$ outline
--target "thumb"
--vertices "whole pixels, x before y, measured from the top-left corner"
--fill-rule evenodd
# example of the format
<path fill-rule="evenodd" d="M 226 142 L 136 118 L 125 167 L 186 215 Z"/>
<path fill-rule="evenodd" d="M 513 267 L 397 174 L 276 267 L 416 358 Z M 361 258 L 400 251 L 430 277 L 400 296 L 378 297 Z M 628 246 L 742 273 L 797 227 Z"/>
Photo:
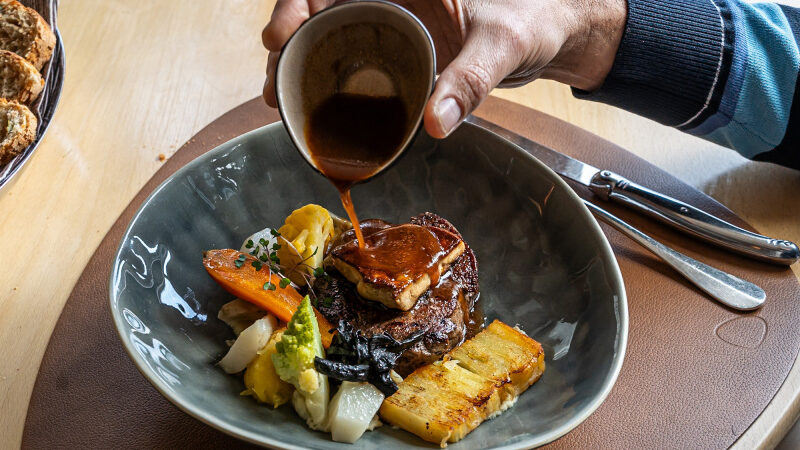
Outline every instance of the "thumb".
<path fill-rule="evenodd" d="M 438 78 L 435 88 L 425 108 L 424 121 L 426 131 L 435 138 L 443 138 L 450 134 L 462 120 L 478 106 L 511 70 L 508 59 L 491 37 L 483 33 L 471 33 L 468 37 L 457 57 L 448 65 Z"/>

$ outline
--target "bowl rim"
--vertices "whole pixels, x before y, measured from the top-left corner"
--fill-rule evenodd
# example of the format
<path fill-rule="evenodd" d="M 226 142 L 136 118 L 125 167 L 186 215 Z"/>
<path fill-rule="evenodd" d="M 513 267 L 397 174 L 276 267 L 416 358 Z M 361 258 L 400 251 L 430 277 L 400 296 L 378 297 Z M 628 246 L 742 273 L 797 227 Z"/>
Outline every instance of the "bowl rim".
<path fill-rule="evenodd" d="M 301 449 L 306 448 L 277 440 L 267 435 L 255 433 L 225 422 L 222 418 L 207 412 L 202 408 L 184 404 L 167 384 L 150 372 L 148 366 L 137 353 L 123 331 L 127 324 L 117 312 L 115 277 L 119 269 L 120 255 L 133 227 L 145 209 L 162 189 L 192 168 L 202 165 L 222 151 L 232 151 L 255 136 L 286 128 L 279 121 L 255 129 L 232 139 L 195 158 L 168 177 L 144 200 L 128 224 L 115 253 L 108 286 L 110 312 L 116 332 L 126 352 L 138 370 L 157 391 L 180 410 L 198 420 L 222 432 L 251 443 L 272 448 L 289 449 Z M 566 191 L 567 197 L 577 205 L 578 213 L 589 219 L 589 228 L 594 235 L 600 238 L 601 249 L 600 256 L 607 265 L 611 291 L 619 293 L 613 301 L 618 328 L 615 339 L 615 351 L 611 365 L 598 394 L 571 419 L 535 439 L 529 439 L 497 447 L 497 449 L 514 449 L 545 445 L 563 436 L 586 420 L 608 397 L 620 373 L 627 349 L 629 322 L 627 298 L 622 275 L 610 244 L 595 218 L 572 188 L 552 170 L 519 146 L 497 134 L 469 122 L 463 122 L 460 127 L 473 127 L 490 134 L 502 142 L 515 148 L 522 158 L 537 166 L 555 185 Z"/>

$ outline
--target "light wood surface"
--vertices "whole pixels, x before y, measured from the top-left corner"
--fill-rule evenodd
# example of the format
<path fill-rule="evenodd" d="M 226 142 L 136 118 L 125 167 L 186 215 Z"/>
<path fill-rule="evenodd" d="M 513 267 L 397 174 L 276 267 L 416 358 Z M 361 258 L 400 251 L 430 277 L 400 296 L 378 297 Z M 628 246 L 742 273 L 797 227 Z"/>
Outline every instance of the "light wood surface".
<path fill-rule="evenodd" d="M 168 157 L 206 124 L 233 107 L 260 94 L 267 55 L 260 44 L 260 32 L 275 1 L 229 0 L 145 0 L 134 2 L 119 0 L 62 0 L 58 20 L 66 51 L 66 80 L 59 110 L 39 150 L 11 188 L 0 194 L 0 322 L 0 448 L 18 448 L 28 403 L 40 362 L 55 323 L 72 288 L 99 242 L 133 196 L 160 166 L 159 153 Z M 718 199 L 766 234 L 800 242 L 800 172 L 745 160 L 733 152 L 613 108 L 573 99 L 568 88 L 550 82 L 540 81 L 519 89 L 495 91 L 495 95 L 533 107 L 585 128 L 627 148 Z M 800 364 L 795 364 L 790 376 L 770 406 L 739 442 L 739 447 L 774 446 L 790 427 L 800 409 Z"/>

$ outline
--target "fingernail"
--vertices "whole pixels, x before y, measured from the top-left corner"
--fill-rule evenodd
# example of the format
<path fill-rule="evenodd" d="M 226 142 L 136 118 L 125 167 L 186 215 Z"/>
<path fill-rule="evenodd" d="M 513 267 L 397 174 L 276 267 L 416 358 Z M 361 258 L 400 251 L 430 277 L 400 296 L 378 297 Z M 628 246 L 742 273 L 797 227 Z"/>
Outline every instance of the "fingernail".
<path fill-rule="evenodd" d="M 439 103 L 436 109 L 436 115 L 441 129 L 445 135 L 449 134 L 452 130 L 459 122 L 462 114 L 460 108 L 457 103 L 453 98 L 446 98 Z"/>

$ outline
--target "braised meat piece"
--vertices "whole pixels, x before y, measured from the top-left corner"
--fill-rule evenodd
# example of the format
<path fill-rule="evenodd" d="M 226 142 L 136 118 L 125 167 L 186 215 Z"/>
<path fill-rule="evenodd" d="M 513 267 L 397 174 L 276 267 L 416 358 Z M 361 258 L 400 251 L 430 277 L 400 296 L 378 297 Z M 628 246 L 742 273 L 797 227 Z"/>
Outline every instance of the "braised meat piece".
<path fill-rule="evenodd" d="M 414 306 L 408 311 L 387 308 L 380 303 L 362 298 L 356 291 L 356 287 L 330 266 L 327 276 L 319 277 L 314 282 L 313 289 L 317 297 L 317 309 L 334 324 L 344 319 L 368 336 L 385 332 L 400 342 L 422 331 L 422 338 L 403 354 L 394 370 L 405 376 L 418 367 L 438 360 L 440 356 L 463 342 L 467 331 L 467 323 L 478 293 L 478 281 L 477 264 L 474 253 L 465 242 L 465 250 L 452 264 L 436 286 L 421 295 Z M 435 214 L 426 213 L 412 218 L 411 222 L 419 225 L 439 228 L 461 237 L 453 225 Z M 380 228 L 377 223 L 366 221 L 367 226 Z"/>

